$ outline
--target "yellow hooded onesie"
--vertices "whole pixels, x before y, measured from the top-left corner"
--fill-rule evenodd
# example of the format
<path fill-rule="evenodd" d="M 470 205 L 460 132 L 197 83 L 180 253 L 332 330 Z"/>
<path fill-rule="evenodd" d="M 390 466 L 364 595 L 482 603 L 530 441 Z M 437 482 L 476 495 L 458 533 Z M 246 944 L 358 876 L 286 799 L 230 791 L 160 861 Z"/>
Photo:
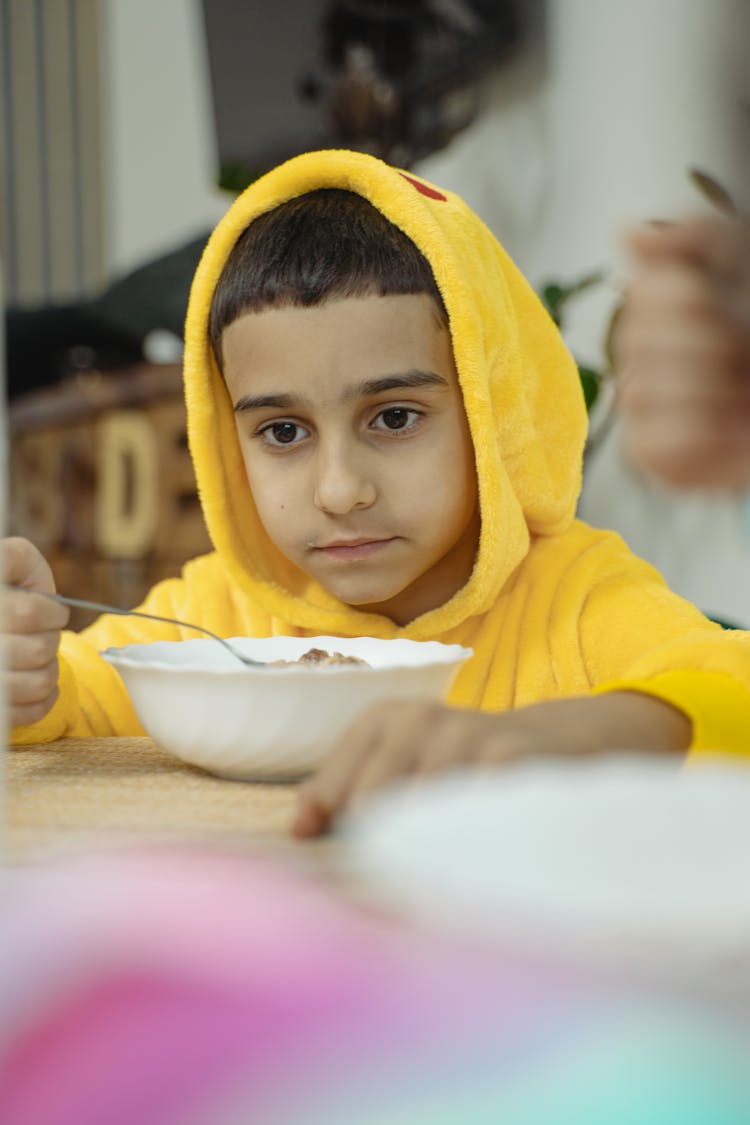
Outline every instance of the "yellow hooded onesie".
<path fill-rule="evenodd" d="M 449 699 L 455 704 L 500 710 L 544 699 L 619 687 L 636 688 L 676 704 L 693 720 L 693 748 L 750 753 L 750 633 L 726 633 L 669 590 L 653 567 L 634 557 L 616 534 L 592 529 L 573 518 L 580 484 L 586 416 L 576 367 L 538 298 L 490 232 L 461 199 L 365 154 L 329 150 L 298 156 L 259 179 L 239 197 L 211 235 L 194 280 L 186 322 L 185 379 L 190 444 L 206 521 L 216 551 L 186 564 L 182 577 L 157 584 L 141 607 L 148 612 L 194 621 L 224 635 L 324 634 L 433 639 L 470 646 L 475 654 L 459 674 Z M 449 316 L 455 359 L 475 450 L 482 532 L 475 566 L 468 583 L 445 603 L 400 628 L 388 619 L 344 605 L 282 557 L 267 536 L 255 511 L 236 437 L 231 404 L 211 350 L 207 329 L 212 292 L 232 246 L 253 218 L 291 198 L 320 187 L 340 187 L 362 195 L 409 236 L 429 260 Z M 80 735 L 142 732 L 117 673 L 97 655 L 100 648 L 132 642 L 182 637 L 179 628 L 109 615 L 79 635 L 65 633 L 61 647 L 60 699 L 44 720 L 13 732 L 17 743 Z"/>

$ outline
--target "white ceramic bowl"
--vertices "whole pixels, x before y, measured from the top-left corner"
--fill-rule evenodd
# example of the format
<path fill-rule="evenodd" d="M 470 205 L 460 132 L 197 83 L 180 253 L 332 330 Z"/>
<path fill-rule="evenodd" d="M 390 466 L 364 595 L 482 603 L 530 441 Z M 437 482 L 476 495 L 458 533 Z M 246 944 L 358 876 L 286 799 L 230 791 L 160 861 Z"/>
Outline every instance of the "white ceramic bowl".
<path fill-rule="evenodd" d="M 259 661 L 296 660 L 312 647 L 362 658 L 370 665 L 283 665 L 257 669 L 239 664 L 221 645 L 209 639 L 139 644 L 107 649 L 101 654 L 118 670 L 145 730 L 160 746 L 185 761 L 222 776 L 243 779 L 281 780 L 297 778 L 314 769 L 362 709 L 380 701 L 402 698 L 443 699 L 461 663 L 471 655 L 471 649 L 434 642 L 319 636 L 311 637 L 232 638 L 232 644 Z"/>

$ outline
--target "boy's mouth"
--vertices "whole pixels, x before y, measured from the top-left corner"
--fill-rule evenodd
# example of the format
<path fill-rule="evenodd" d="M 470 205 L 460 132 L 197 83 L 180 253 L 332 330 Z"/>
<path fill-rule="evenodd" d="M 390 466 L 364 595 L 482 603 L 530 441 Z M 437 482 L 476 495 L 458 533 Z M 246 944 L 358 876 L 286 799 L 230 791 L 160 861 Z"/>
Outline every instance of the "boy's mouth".
<path fill-rule="evenodd" d="M 315 547 L 314 550 L 333 559 L 348 560 L 367 558 L 396 540 L 392 538 L 380 539 L 364 538 L 335 540 Z"/>

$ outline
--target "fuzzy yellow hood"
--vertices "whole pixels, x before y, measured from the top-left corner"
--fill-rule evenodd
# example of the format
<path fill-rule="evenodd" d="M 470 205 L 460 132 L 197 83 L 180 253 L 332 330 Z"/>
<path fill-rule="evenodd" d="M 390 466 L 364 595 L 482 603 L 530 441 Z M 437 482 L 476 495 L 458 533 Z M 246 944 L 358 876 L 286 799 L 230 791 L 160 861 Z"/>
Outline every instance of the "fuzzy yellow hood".
<path fill-rule="evenodd" d="M 342 604 L 288 563 L 270 542 L 255 511 L 236 437 L 231 404 L 209 343 L 208 320 L 213 291 L 228 255 L 241 233 L 257 216 L 298 195 L 323 187 L 342 188 L 362 195 L 411 238 L 430 263 L 449 315 L 454 354 L 475 451 L 482 527 L 477 563 L 469 583 L 447 603 L 409 624 L 402 632 L 413 637 L 436 637 L 489 608 L 529 549 L 530 536 L 557 535 L 570 526 L 579 490 L 586 415 L 576 367 L 541 302 L 489 230 L 459 197 L 362 153 L 328 150 L 298 156 L 254 182 L 235 202 L 212 235 L 194 279 L 186 322 L 185 377 L 189 439 L 203 508 L 211 538 L 236 585 L 256 603 L 294 628 L 335 633 L 393 632 L 382 620 Z"/>

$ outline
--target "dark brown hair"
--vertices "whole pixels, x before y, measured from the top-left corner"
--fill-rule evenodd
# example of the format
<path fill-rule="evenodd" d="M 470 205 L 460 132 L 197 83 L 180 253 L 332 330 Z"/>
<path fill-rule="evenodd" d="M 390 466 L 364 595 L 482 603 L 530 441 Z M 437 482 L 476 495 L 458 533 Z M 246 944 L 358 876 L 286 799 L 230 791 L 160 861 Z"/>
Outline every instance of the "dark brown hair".
<path fill-rule="evenodd" d="M 330 298 L 425 293 L 433 297 L 442 319 L 447 323 L 447 314 L 428 261 L 411 240 L 363 197 L 342 189 L 318 189 L 287 202 L 255 219 L 236 242 L 222 271 L 213 296 L 209 320 L 209 334 L 218 363 L 222 363 L 221 341 L 224 330 L 244 313 L 291 305 L 314 306 Z"/>

